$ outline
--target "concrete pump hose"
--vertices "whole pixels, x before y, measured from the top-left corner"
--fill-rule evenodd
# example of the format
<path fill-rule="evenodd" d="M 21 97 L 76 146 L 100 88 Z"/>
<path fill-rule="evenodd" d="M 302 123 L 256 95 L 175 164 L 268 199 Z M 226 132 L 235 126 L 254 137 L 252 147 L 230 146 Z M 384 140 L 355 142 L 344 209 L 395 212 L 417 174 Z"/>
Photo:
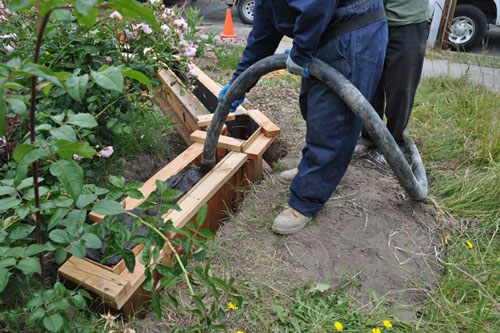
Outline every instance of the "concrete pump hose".
<path fill-rule="evenodd" d="M 411 198 L 417 201 L 423 201 L 427 195 L 428 187 L 425 169 L 417 148 L 412 139 L 407 139 L 408 148 L 413 169 L 408 163 L 389 131 L 371 105 L 355 86 L 340 73 L 332 67 L 318 59 L 314 58 L 308 70 L 311 76 L 321 81 L 340 97 L 359 119 L 373 140 L 379 148 L 401 184 Z M 216 162 L 215 156 L 218 139 L 232 103 L 255 84 L 263 75 L 273 71 L 286 68 L 286 61 L 289 54 L 277 54 L 261 60 L 247 69 L 233 82 L 216 109 L 206 137 L 202 158 L 201 169 L 207 171 L 213 168 Z"/>

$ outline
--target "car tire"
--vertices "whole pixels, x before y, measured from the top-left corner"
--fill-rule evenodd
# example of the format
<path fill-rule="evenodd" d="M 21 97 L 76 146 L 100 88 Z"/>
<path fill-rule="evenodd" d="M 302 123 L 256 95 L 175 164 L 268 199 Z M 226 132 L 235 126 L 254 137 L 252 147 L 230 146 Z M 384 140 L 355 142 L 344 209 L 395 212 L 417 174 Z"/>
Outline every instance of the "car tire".
<path fill-rule="evenodd" d="M 448 38 L 451 43 L 451 45 L 454 49 L 467 51 L 475 46 L 482 41 L 486 33 L 487 27 L 487 20 L 483 12 L 478 8 L 472 5 L 465 4 L 463 5 L 457 5 L 456 8 L 452 24 L 450 33 Z"/>
<path fill-rule="evenodd" d="M 239 16 L 242 21 L 247 24 L 252 24 L 253 22 L 255 0 L 239 0 L 237 5 L 238 11 Z"/>

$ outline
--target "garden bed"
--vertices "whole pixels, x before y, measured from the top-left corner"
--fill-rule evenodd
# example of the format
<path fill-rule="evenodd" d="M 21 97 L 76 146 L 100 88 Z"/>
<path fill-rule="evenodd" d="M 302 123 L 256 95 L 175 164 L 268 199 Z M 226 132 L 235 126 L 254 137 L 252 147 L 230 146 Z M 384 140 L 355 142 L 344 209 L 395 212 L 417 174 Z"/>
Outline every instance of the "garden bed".
<path fill-rule="evenodd" d="M 263 154 L 280 132 L 279 128 L 257 110 L 246 110 L 241 107 L 241 115 L 230 114 L 219 139 L 217 153 L 217 165 L 210 171 L 177 201 L 181 211 L 170 210 L 161 217 L 165 220 L 172 220 L 174 228 L 181 228 L 190 221 L 194 220 L 198 211 L 202 205 L 207 204 L 207 214 L 203 227 L 215 232 L 235 201 L 242 198 L 242 189 L 252 182 L 258 180 L 267 164 L 262 158 Z M 163 93 L 157 93 L 155 97 L 164 113 L 172 117 L 178 123 L 177 130 L 189 147 L 147 181 L 139 190 L 146 198 L 156 190 L 156 180 L 164 181 L 185 170 L 191 165 L 200 165 L 206 131 L 213 116 L 206 111 L 212 109 L 220 87 L 201 71 L 197 68 L 198 77 L 195 83 L 195 91 L 202 92 L 195 95 L 179 83 L 181 79 L 170 69 L 160 70 L 159 76 L 163 84 Z M 142 288 L 145 278 L 145 267 L 138 259 L 142 249 L 142 244 L 133 248 L 136 255 L 135 269 L 132 273 L 127 270 L 123 259 L 112 266 L 103 265 L 88 258 L 83 259 L 73 256 L 58 269 L 63 277 L 89 290 L 102 299 L 107 305 L 128 315 L 134 312 L 142 305 L 148 294 Z M 136 199 L 128 197 L 121 202 L 127 211 L 139 206 L 146 199 Z M 161 252 L 161 262 L 170 262 L 171 253 L 164 248 Z M 88 215 L 93 222 L 98 223 L 102 222 L 104 216 L 92 212 Z"/>

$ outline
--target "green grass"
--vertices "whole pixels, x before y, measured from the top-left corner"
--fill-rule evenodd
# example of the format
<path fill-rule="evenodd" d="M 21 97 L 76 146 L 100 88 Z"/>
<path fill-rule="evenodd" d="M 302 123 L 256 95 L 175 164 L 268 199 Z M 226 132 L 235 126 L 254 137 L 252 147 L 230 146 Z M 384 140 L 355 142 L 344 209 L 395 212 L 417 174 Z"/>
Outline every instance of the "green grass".
<path fill-rule="evenodd" d="M 422 81 L 419 88 L 412 120 L 411 132 L 418 142 L 431 183 L 430 196 L 444 213 L 451 215 L 455 220 L 444 227 L 448 234 L 442 278 L 438 289 L 429 293 L 429 306 L 423 324 L 426 330 L 439 331 L 498 332 L 500 328 L 500 273 L 500 242 L 498 236 L 500 214 L 500 95 L 462 79 L 431 78 Z"/>
<path fill-rule="evenodd" d="M 475 54 L 463 52 L 459 52 L 447 50 L 434 49 L 426 51 L 426 57 L 430 59 L 437 59 L 446 60 L 454 62 L 462 63 L 481 66 L 485 67 L 500 68 L 500 58 L 483 54 Z"/>

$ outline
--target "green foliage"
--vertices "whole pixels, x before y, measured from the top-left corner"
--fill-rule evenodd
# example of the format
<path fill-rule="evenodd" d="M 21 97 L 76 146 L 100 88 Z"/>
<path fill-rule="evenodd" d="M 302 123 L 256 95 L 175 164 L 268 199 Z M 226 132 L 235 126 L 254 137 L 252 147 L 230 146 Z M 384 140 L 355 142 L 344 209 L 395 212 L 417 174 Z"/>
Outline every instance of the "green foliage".
<path fill-rule="evenodd" d="M 424 80 L 420 85 L 414 110 L 412 130 L 419 141 L 420 147 L 432 186 L 430 194 L 441 210 L 455 218 L 454 223 L 444 223 L 442 227 L 445 231 L 443 249 L 445 256 L 443 275 L 438 288 L 430 294 L 429 307 L 421 326 L 428 331 L 454 331 L 466 329 L 475 332 L 496 332 L 500 326 L 500 310 L 497 301 L 500 297 L 500 281 L 497 273 L 500 269 L 500 249 L 497 235 L 500 221 L 498 206 L 500 199 L 500 163 L 500 115 L 498 106 L 500 95 L 463 79 L 432 78 Z"/>
<path fill-rule="evenodd" d="M 193 56 L 194 45 L 184 37 L 194 37 L 199 12 L 188 11 L 188 23 L 178 16 L 178 10 L 164 9 L 160 3 L 143 5 L 133 0 L 78 0 L 70 2 L 62 0 L 36 2 L 29 0 L 10 0 L 8 9 L 23 12 L 7 14 L 2 3 L 0 34 L 9 36 L 0 39 L 0 158 L 2 162 L 0 170 L 0 296 L 4 302 L 18 305 L 2 307 L 0 314 L 10 327 L 18 330 L 73 331 L 79 324 L 74 309 L 86 310 L 86 291 L 69 291 L 59 282 L 34 293 L 28 302 L 22 297 L 3 297 L 12 285 L 26 278 L 41 275 L 43 284 L 47 282 L 43 273 L 47 260 L 54 260 L 57 265 L 63 264 L 69 253 L 81 258 L 85 257 L 88 249 L 99 249 L 106 243 L 103 260 L 118 254 L 122 256 L 128 269 L 133 272 L 136 264 L 135 254 L 126 245 L 131 242 L 146 244 L 140 260 L 147 266 L 145 288 L 154 292 L 153 309 L 161 317 L 159 292 L 175 288 L 179 279 L 185 278 L 200 318 L 197 325 L 209 328 L 221 327 L 221 320 L 213 320 L 213 313 L 205 309 L 204 296 L 196 296 L 192 287 L 196 283 L 189 270 L 189 259 L 203 260 L 207 240 L 215 236 L 202 226 L 206 208 L 200 211 L 196 225 L 176 230 L 171 221 L 165 222 L 160 218 L 169 209 L 180 209 L 172 200 L 176 195 L 159 182 L 159 195 L 155 191 L 141 207 L 156 209 L 156 214 L 141 218 L 127 211 L 116 200 L 126 195 L 143 200 L 139 182 L 126 183 L 122 176 L 110 177 L 111 189 L 100 188 L 84 177 L 92 170 L 94 157 L 108 158 L 113 151 L 108 145 L 117 143 L 120 135 L 133 133 L 132 125 L 148 118 L 152 107 L 146 89 L 161 89 L 158 80 L 151 80 L 161 67 L 174 61 L 181 72 L 187 72 L 187 56 Z M 160 258 L 160 251 L 166 243 L 175 257 L 177 263 L 172 267 L 163 266 L 161 270 L 169 276 L 158 285 L 153 284 L 153 271 Z M 231 284 L 207 275 L 203 278 L 229 294 Z M 102 224 L 93 225 L 87 222 L 87 214 L 92 211 L 106 215 Z M 131 231 L 122 220 L 126 213 L 136 219 Z M 142 224 L 148 227 L 147 237 L 133 235 Z M 184 236 L 170 240 L 165 235 L 168 231 Z M 132 115 L 145 105 L 149 105 L 143 116 Z M 119 14 L 110 15 L 102 9 L 111 8 Z M 174 126 L 169 118 L 162 129 Z M 148 132 L 147 122 L 139 129 Z M 98 153 L 93 147 L 107 147 Z M 155 11 L 163 12 L 158 21 Z M 174 296 L 170 296 L 171 303 L 178 303 Z M 126 147 L 116 150 L 125 152 Z M 99 323 L 91 327 L 98 329 Z"/>

